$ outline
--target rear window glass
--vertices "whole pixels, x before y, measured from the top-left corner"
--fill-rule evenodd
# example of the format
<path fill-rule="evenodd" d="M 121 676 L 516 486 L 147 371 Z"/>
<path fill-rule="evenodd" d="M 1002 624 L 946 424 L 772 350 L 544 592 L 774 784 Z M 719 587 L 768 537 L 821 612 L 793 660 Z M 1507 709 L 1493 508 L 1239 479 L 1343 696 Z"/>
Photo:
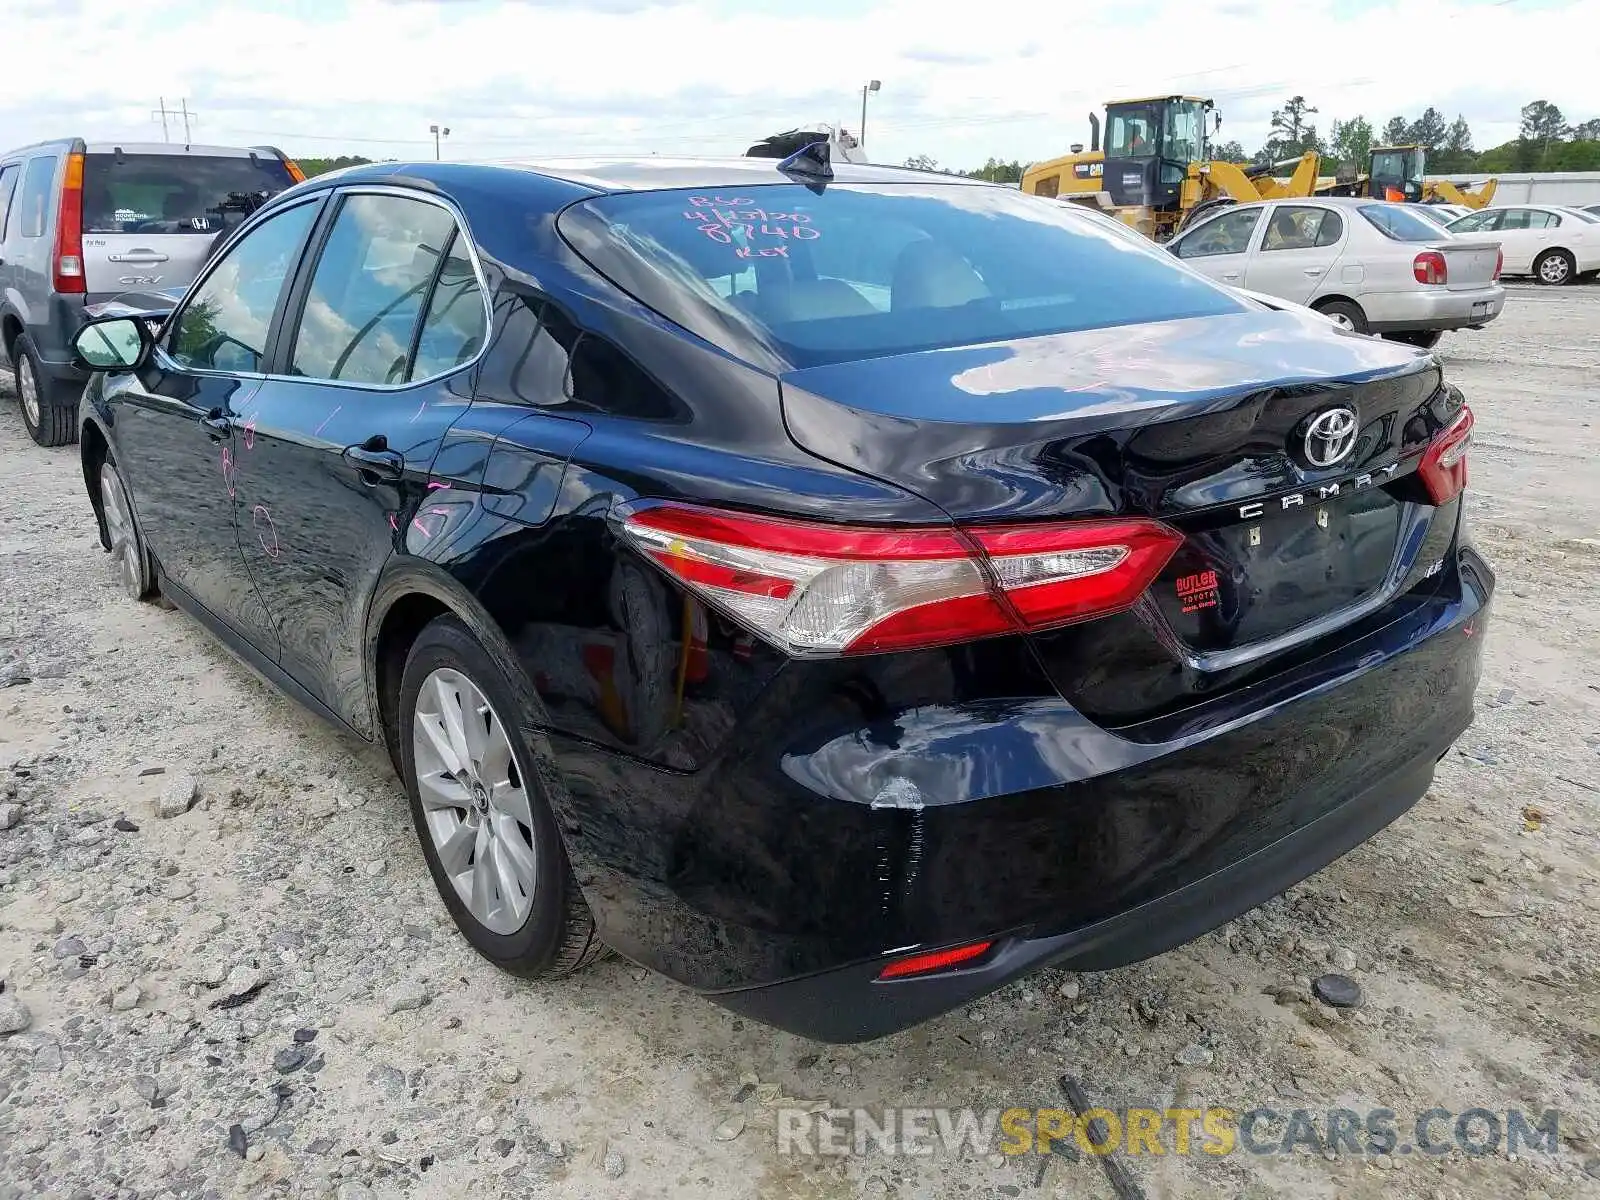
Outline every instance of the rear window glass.
<path fill-rule="evenodd" d="M 1365 219 L 1386 236 L 1394 240 L 1404 242 L 1417 242 L 1438 241 L 1443 230 L 1425 218 L 1402 206 L 1390 204 L 1363 205 L 1359 210 Z"/>
<path fill-rule="evenodd" d="M 749 337 L 789 366 L 799 367 L 1091 328 L 1238 312 L 1244 307 L 1226 291 L 1173 262 L 1161 249 L 1121 235 L 1083 212 L 1007 189 L 920 183 L 828 186 L 820 195 L 799 184 L 762 185 L 729 190 L 636 192 L 599 197 L 566 211 L 560 227 L 580 252 L 612 280 L 670 319 L 709 337 L 722 330 Z"/>
<path fill-rule="evenodd" d="M 94 153 L 86 155 L 83 196 L 84 231 L 90 233 L 213 233 L 257 207 L 263 199 L 288 188 L 293 181 L 285 165 L 272 154 L 259 154 L 253 158 L 179 154 L 121 155 Z"/>

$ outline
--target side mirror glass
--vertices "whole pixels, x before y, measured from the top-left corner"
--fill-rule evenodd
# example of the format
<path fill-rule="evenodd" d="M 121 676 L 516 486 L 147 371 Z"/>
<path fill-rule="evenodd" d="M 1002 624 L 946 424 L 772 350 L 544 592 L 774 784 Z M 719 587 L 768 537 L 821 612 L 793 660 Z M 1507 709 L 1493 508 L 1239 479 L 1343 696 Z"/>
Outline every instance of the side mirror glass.
<path fill-rule="evenodd" d="M 133 318 L 120 317 L 91 323 L 78 332 L 73 342 L 75 352 L 83 364 L 94 370 L 123 370 L 137 367 L 144 359 L 150 343 L 150 336 L 146 325 Z"/>

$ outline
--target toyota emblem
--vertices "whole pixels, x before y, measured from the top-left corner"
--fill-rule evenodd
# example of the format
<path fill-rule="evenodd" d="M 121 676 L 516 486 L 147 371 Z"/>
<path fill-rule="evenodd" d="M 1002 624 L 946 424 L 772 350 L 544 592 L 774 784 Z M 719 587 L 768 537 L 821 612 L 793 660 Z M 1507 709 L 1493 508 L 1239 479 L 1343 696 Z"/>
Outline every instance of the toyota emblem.
<path fill-rule="evenodd" d="M 1304 436 L 1303 453 L 1306 460 L 1311 466 L 1323 468 L 1332 467 L 1349 457 L 1355 448 L 1358 431 L 1358 416 L 1350 407 L 1338 407 L 1323 412 L 1314 418 L 1306 428 Z"/>

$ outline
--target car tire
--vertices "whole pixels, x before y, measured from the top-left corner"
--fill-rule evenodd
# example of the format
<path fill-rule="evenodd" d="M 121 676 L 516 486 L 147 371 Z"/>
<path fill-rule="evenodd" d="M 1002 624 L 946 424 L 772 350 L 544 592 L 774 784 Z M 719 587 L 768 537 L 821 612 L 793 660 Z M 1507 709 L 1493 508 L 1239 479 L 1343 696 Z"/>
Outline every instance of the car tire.
<path fill-rule="evenodd" d="M 1362 334 L 1368 333 L 1368 322 L 1362 309 L 1352 302 L 1341 300 L 1331 300 L 1312 306 L 1319 312 L 1332 319 L 1343 328 Z"/>
<path fill-rule="evenodd" d="M 1534 265 L 1534 278 L 1539 284 L 1549 286 L 1560 286 L 1572 283 L 1576 278 L 1576 263 L 1570 254 L 1563 250 L 1549 250 L 1540 255 Z"/>
<path fill-rule="evenodd" d="M 1381 335 L 1386 339 L 1423 349 L 1433 349 L 1442 340 L 1443 332 L 1436 330 L 1427 331 L 1403 331 L 1386 333 Z"/>
<path fill-rule="evenodd" d="M 480 954 L 505 971 L 527 978 L 560 977 L 588 965 L 603 952 L 592 916 L 571 869 L 558 825 L 541 785 L 534 750 L 523 731 L 523 715 L 530 703 L 513 677 L 457 618 L 443 615 L 425 627 L 410 650 L 401 680 L 396 731 L 403 779 L 426 862 L 443 901 L 463 936 Z"/>
<path fill-rule="evenodd" d="M 33 441 L 40 446 L 55 447 L 73 443 L 77 436 L 77 404 L 60 402 L 66 390 L 42 372 L 40 360 L 26 334 L 18 337 L 12 349 L 14 381 L 26 429 Z"/>
<path fill-rule="evenodd" d="M 155 573 L 152 560 L 142 536 L 127 485 L 113 456 L 108 452 L 101 465 L 99 475 L 99 496 L 109 550 L 113 557 L 123 589 L 132 600 L 150 599 L 155 590 Z"/>

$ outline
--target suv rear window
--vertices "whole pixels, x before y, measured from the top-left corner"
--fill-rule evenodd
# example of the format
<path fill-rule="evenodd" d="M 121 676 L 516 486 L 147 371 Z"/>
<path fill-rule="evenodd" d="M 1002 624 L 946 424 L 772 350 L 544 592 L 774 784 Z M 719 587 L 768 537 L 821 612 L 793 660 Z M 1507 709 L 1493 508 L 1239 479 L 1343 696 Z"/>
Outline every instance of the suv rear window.
<path fill-rule="evenodd" d="M 668 318 L 704 336 L 741 335 L 795 368 L 931 349 L 1086 329 L 1244 311 L 1244 306 L 1225 290 L 1173 262 L 1166 254 L 1059 203 L 1001 188 L 920 182 L 904 184 L 833 184 L 819 194 L 800 184 L 623 193 L 599 197 L 565 210 L 560 228 L 581 254 L 613 281 Z"/>
<path fill-rule="evenodd" d="M 85 158 L 83 201 L 83 226 L 85 233 L 212 233 L 258 206 L 261 200 L 289 188 L 293 181 L 284 163 L 270 153 L 247 157 L 176 154 L 126 154 L 90 153 Z"/>
<path fill-rule="evenodd" d="M 1359 210 L 1365 219 L 1386 236 L 1394 240 L 1404 242 L 1424 242 L 1440 240 L 1441 228 L 1427 219 L 1398 204 L 1373 204 L 1361 206 Z"/>

